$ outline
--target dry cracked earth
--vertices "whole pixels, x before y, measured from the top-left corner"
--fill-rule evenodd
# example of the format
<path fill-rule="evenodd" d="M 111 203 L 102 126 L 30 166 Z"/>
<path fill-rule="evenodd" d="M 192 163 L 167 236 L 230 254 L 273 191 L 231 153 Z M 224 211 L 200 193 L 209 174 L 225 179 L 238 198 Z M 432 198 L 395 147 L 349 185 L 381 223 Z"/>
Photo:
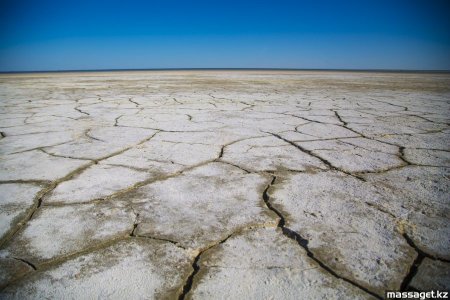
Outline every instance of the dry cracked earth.
<path fill-rule="evenodd" d="M 443 74 L 259 71 L 154 71 L 148 72 L 15 74 L 0 75 L 0 299 L 381 299 L 386 290 L 421 291 L 432 289 L 450 289 L 449 141 L 450 75 Z"/>

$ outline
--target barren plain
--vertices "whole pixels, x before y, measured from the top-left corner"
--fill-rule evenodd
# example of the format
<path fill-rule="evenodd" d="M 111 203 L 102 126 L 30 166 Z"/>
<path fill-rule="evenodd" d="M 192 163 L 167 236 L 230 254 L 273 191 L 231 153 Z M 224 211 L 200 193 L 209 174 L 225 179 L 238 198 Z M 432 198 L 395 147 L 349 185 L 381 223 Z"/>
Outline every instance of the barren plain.
<path fill-rule="evenodd" d="M 136 72 L 0 74 L 0 299 L 381 299 L 387 290 L 418 291 L 450 288 L 450 155 L 449 142 L 450 74 L 349 72 L 260 71 L 142 71 Z"/>

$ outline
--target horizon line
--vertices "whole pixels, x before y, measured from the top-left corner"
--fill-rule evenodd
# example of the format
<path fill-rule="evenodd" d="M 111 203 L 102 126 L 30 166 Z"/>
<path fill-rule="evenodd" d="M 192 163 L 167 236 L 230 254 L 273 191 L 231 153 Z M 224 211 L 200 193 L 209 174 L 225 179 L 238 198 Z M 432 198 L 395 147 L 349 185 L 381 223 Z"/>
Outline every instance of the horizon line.
<path fill-rule="evenodd" d="M 362 69 L 354 68 L 266 68 L 262 67 L 260 68 L 127 68 L 95 69 L 72 69 L 50 70 L 37 70 L 15 71 L 0 71 L 0 74 L 14 74 L 45 73 L 65 73 L 88 72 L 103 72 L 144 71 L 217 71 L 326 71 L 349 72 L 374 72 L 397 73 L 450 73 L 450 69 L 381 69 L 367 68 L 369 69 L 361 68 Z"/>

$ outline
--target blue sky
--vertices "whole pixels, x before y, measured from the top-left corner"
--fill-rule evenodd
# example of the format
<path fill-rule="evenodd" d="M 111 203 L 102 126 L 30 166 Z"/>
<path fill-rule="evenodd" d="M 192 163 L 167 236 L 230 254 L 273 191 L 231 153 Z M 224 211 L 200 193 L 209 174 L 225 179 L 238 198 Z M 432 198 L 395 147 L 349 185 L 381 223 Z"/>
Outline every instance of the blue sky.
<path fill-rule="evenodd" d="M 333 68 L 356 69 L 450 69 L 450 0 L 354 0 L 266 1 L 237 1 L 233 0 L 221 1 L 181 1 L 161 0 L 157 1 L 113 0 L 98 1 L 0 0 L 0 71 L 61 70 L 140 68 Z"/>

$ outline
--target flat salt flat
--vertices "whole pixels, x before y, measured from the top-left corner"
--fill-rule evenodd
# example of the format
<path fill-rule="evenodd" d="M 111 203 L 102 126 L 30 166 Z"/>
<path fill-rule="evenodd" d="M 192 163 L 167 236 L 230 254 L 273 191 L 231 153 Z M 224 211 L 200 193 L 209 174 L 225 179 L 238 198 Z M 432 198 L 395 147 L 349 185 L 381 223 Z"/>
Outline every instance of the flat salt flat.
<path fill-rule="evenodd" d="M 450 74 L 415 73 L 277 71 L 153 71 L 2 74 L 0 79 L 0 298 L 5 299 L 295 299 L 382 299 L 386 290 L 407 290 L 450 289 L 450 138 Z"/>

